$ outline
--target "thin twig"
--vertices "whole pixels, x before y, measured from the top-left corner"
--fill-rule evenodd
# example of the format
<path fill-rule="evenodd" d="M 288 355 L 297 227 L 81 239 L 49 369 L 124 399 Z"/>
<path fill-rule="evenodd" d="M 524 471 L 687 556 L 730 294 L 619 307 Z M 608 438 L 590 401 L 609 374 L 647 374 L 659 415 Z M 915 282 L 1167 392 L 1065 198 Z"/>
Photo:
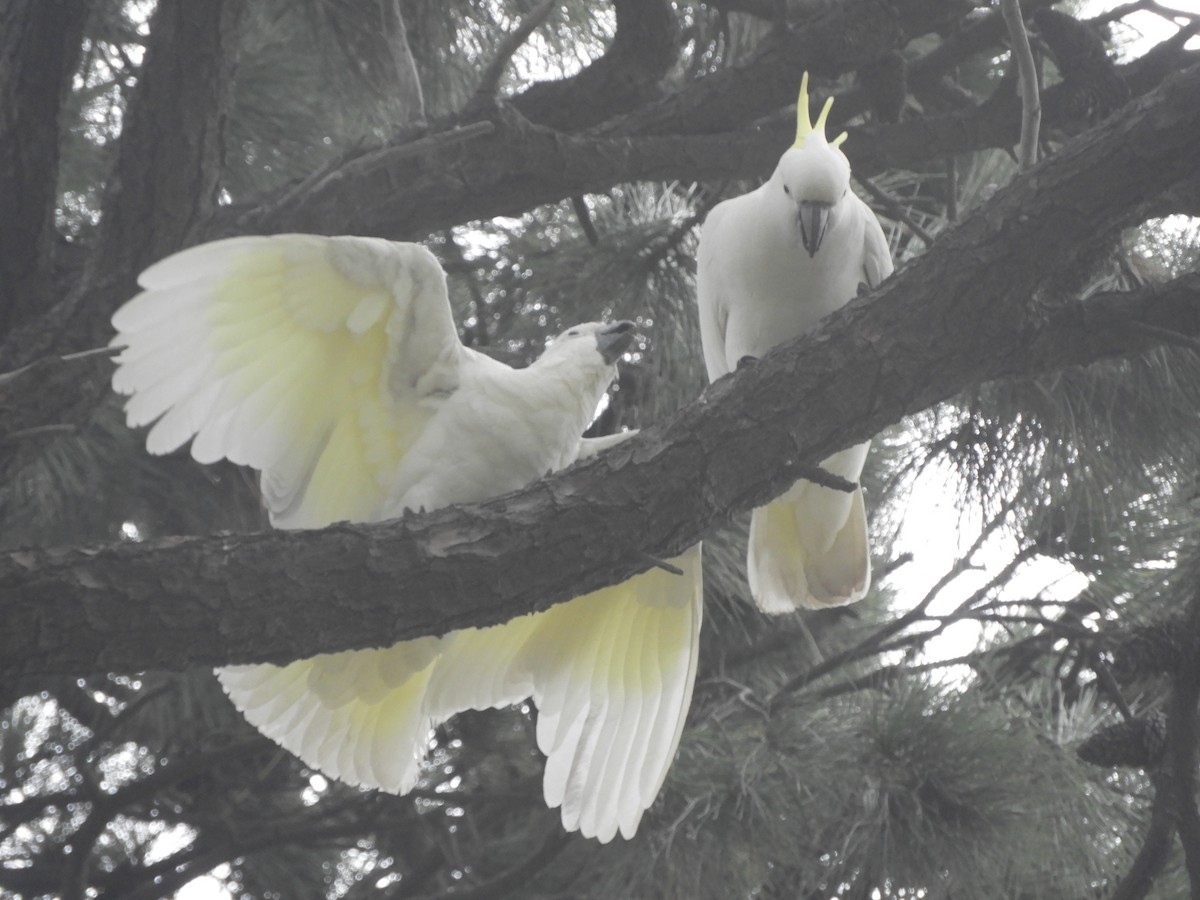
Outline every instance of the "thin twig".
<path fill-rule="evenodd" d="M 1022 108 L 1022 120 L 1021 137 L 1018 154 L 1020 170 L 1028 169 L 1037 163 L 1041 109 L 1036 67 L 1027 32 L 1025 28 L 1018 0 L 1001 0 L 1001 10 L 1009 32 L 1013 60 L 1019 73 Z"/>
<path fill-rule="evenodd" d="M 1133 721 L 1135 717 L 1110 669 L 1098 652 L 1092 651 L 1090 655 L 1089 664 L 1096 676 L 1099 684 L 1105 694 L 1117 707 L 1124 721 L 1128 722 Z"/>
<path fill-rule="evenodd" d="M 1009 581 L 1019 567 L 1039 553 L 1038 547 L 1034 544 L 1029 544 L 1024 547 L 994 576 L 956 607 L 955 612 L 972 610 L 994 590 Z"/>
<path fill-rule="evenodd" d="M 0 444 L 12 443 L 32 438 L 61 435 L 75 434 L 79 432 L 79 425 L 65 423 L 51 424 L 31 427 L 6 434 L 0 436 Z"/>
<path fill-rule="evenodd" d="M 44 368 L 64 363 L 68 364 L 92 358 L 105 356 L 110 357 L 120 353 L 123 348 L 106 346 L 77 352 L 60 356 L 43 357 L 17 369 L 6 372 L 0 374 L 0 389 L 38 368 Z"/>
<path fill-rule="evenodd" d="M 599 236 L 591 217 L 590 211 L 582 195 L 572 195 L 571 202 L 578 221 L 589 243 L 594 246 L 599 243 Z"/>
<path fill-rule="evenodd" d="M 851 493 L 860 488 L 858 484 L 826 470 L 819 465 L 793 462 L 786 467 L 788 472 L 794 474 L 797 480 L 805 480 L 817 485 L 844 493 Z"/>
<path fill-rule="evenodd" d="M 492 121 L 480 120 L 413 140 L 393 142 L 353 157 L 350 152 L 326 163 L 271 202 L 267 208 L 260 211 L 262 218 L 268 221 L 284 212 L 290 205 L 329 187 L 344 179 L 363 178 L 398 161 L 417 156 L 490 134 L 497 129 Z"/>
<path fill-rule="evenodd" d="M 178 684 L 171 680 L 152 688 L 143 690 L 119 711 L 101 720 L 94 728 L 90 742 L 93 748 L 88 752 L 89 759 L 96 753 L 96 749 L 102 745 L 125 724 L 152 702 L 176 689 Z"/>
<path fill-rule="evenodd" d="M 395 77 L 394 91 L 404 117 L 404 124 L 423 122 L 425 118 L 425 105 L 422 86 L 409 41 L 400 0 L 385 0 L 380 5 L 382 25 L 393 64 Z"/>
<path fill-rule="evenodd" d="M 850 693 L 871 688 L 882 687 L 901 677 L 962 665 L 970 665 L 981 657 L 980 653 L 971 653 L 959 657 L 915 665 L 907 661 L 878 668 L 862 676 L 852 677 L 823 689 L 814 694 L 814 700 L 820 702 Z"/>
<path fill-rule="evenodd" d="M 1171 329 L 1153 325 L 1135 320 L 1129 320 L 1127 325 L 1130 329 L 1159 340 L 1164 343 L 1182 347 L 1195 351 L 1200 351 L 1200 340 L 1183 333 Z"/>
<path fill-rule="evenodd" d="M 947 158 L 946 171 L 947 176 L 946 191 L 946 213 L 948 221 L 957 222 L 959 215 L 958 198 L 959 188 L 958 169 L 956 157 L 951 156 Z"/>
<path fill-rule="evenodd" d="M 882 627 L 859 643 L 801 672 L 778 689 L 767 699 L 766 706 L 772 708 L 785 696 L 795 692 L 843 666 L 879 652 L 887 640 L 902 631 L 910 625 L 924 618 L 926 609 L 944 588 L 971 566 L 970 560 L 1007 518 L 1010 504 L 1006 505 L 987 523 L 971 546 L 932 587 L 917 605 L 901 616 Z"/>
<path fill-rule="evenodd" d="M 883 687 L 893 681 L 905 676 L 958 666 L 966 666 L 977 670 L 980 664 L 993 657 L 1009 654 L 1033 644 L 1054 642 L 1058 638 L 1042 632 L 1002 646 L 984 649 L 948 659 L 915 664 L 907 660 L 878 668 L 862 676 L 851 677 L 814 693 L 813 698 L 817 703 L 860 690 Z"/>
<path fill-rule="evenodd" d="M 674 575 L 682 576 L 684 573 L 682 569 L 662 559 L 647 553 L 639 551 L 638 555 L 647 562 L 649 562 L 655 567 Z"/>
<path fill-rule="evenodd" d="M 976 606 L 997 588 L 1006 584 L 1020 567 L 1037 553 L 1037 546 L 1029 545 L 1024 548 L 999 571 L 947 614 L 934 616 L 923 613 L 922 617 L 925 621 L 938 623 L 935 627 L 920 633 L 905 636 L 889 643 L 880 643 L 873 652 L 880 655 L 897 650 L 909 650 L 924 644 L 944 631 L 951 625 L 964 621 L 975 621 L 987 619 L 986 614 L 982 614 Z M 931 594 L 935 595 L 941 588 L 937 587 Z M 1095 636 L 1089 631 L 1088 637 Z"/>
<path fill-rule="evenodd" d="M 487 325 L 487 303 L 476 277 L 476 273 L 468 263 L 462 246 L 458 241 L 452 229 L 446 229 L 445 236 L 447 249 L 453 252 L 465 275 L 465 279 L 472 298 L 475 326 L 467 333 L 471 340 L 470 346 L 487 346 L 491 343 Z"/>
<path fill-rule="evenodd" d="M 533 875 L 542 870 L 560 854 L 571 838 L 571 834 L 562 830 L 556 823 L 538 849 L 528 857 L 488 882 L 457 889 L 436 896 L 436 900 L 489 900 L 506 896 L 519 889 L 526 890 Z"/>
<path fill-rule="evenodd" d="M 497 48 L 495 55 L 483 72 L 473 102 L 487 102 L 493 100 L 497 95 L 501 78 L 512 58 L 556 7 L 556 0 L 545 0 L 541 4 L 524 17 L 516 29 L 507 35 Z"/>
<path fill-rule="evenodd" d="M 865 176 L 856 176 L 857 179 L 872 197 L 884 205 L 891 214 L 905 225 L 911 231 L 928 246 L 932 246 L 934 239 L 928 232 L 913 219 L 900 201 L 874 183 L 871 179 Z"/>
<path fill-rule="evenodd" d="M 930 616 L 930 619 L 937 621 L 944 620 L 951 623 L 963 621 L 1021 624 L 1038 626 L 1062 636 L 1084 639 L 1095 638 L 1095 632 L 1083 627 L 1042 616 L 996 613 L 982 613 L 974 611 L 958 616 Z"/>
<path fill-rule="evenodd" d="M 319 182 L 309 188 L 313 192 L 341 179 L 353 176 L 365 176 L 378 169 L 389 166 L 398 161 L 422 155 L 455 144 L 464 142 L 490 134 L 497 128 L 492 121 L 481 120 L 398 145 L 383 147 L 367 153 L 330 172 Z"/>
<path fill-rule="evenodd" d="M 904 566 L 912 562 L 915 559 L 912 553 L 907 551 L 900 554 L 881 567 L 876 569 L 873 577 L 874 581 L 879 582 L 888 577 Z"/>
<path fill-rule="evenodd" d="M 62 355 L 59 359 L 64 362 L 71 362 L 98 357 L 109 357 L 114 356 L 121 352 L 123 348 L 111 346 L 105 346 L 101 347 L 97 347 Z"/>

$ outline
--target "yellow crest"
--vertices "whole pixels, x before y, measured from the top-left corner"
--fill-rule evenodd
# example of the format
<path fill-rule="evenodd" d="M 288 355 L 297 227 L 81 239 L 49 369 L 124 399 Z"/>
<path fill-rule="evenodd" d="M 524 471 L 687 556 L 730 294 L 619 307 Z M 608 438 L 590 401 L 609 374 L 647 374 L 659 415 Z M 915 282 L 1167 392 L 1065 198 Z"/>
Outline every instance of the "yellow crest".
<path fill-rule="evenodd" d="M 824 131 L 834 98 L 828 97 L 815 123 L 811 122 L 810 113 L 808 87 L 808 73 L 804 72 L 802 79 L 797 106 L 797 123 L 796 138 L 792 148 L 800 149 L 808 135 L 815 131 L 819 133 L 824 141 Z M 838 147 L 847 139 L 848 133 L 844 131 L 830 142 L 833 147 Z"/>

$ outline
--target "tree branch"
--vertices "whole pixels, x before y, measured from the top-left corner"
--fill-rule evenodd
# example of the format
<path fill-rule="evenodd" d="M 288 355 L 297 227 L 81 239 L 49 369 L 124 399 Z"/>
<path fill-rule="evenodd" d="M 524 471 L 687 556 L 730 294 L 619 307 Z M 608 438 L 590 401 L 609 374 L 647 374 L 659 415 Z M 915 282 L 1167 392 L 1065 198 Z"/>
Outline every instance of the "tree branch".
<path fill-rule="evenodd" d="M 879 653 L 881 648 L 889 639 L 902 632 L 911 625 L 924 620 L 926 610 L 945 588 L 972 565 L 971 561 L 984 544 L 1008 518 L 1007 507 L 992 518 L 984 527 L 973 543 L 934 584 L 917 604 L 903 614 L 882 626 L 858 642 L 800 672 L 777 689 L 767 699 L 767 709 L 776 707 L 782 699 L 805 688 L 810 684 L 847 665 Z"/>
<path fill-rule="evenodd" d="M 864 176 L 855 178 L 863 187 L 871 197 L 883 205 L 890 215 L 896 218 L 908 228 L 914 235 L 924 243 L 926 247 L 932 246 L 934 239 L 908 212 L 902 202 L 880 187 L 870 178 Z"/>
<path fill-rule="evenodd" d="M 24 464 L 44 451 L 47 442 L 64 433 L 74 433 L 92 412 L 80 397 L 98 398 L 104 395 L 111 370 L 110 358 L 114 351 L 102 349 L 40 359 L 11 372 L 0 373 L 0 483 L 7 483 Z"/>
<path fill-rule="evenodd" d="M 797 88 L 805 71 L 818 78 L 833 78 L 879 59 L 890 51 L 903 49 L 913 38 L 937 29 L 949 28 L 971 10 L 972 4 L 939 0 L 901 0 L 892 3 L 879 0 L 844 0 L 793 26 L 777 30 L 746 63 L 715 72 L 662 100 L 607 123 L 599 130 L 605 134 L 635 135 L 705 133 L 745 125 L 795 104 Z"/>
<path fill-rule="evenodd" d="M 660 84 L 678 57 L 678 22 L 672 5 L 664 0 L 611 0 L 616 14 L 616 30 L 613 40 L 603 55 L 569 78 L 535 83 L 511 99 L 514 107 L 529 120 L 562 131 L 574 131 L 601 123 L 657 98 Z"/>
<path fill-rule="evenodd" d="M 1167 721 L 1167 752 L 1170 783 L 1166 787 L 1168 798 L 1174 801 L 1176 829 L 1183 850 L 1191 897 L 1200 897 L 1200 812 L 1197 808 L 1197 763 L 1200 758 L 1200 725 L 1197 708 L 1200 698 L 1200 591 L 1194 590 L 1186 619 L 1185 651 L 1180 664 L 1173 674 Z"/>
<path fill-rule="evenodd" d="M 529 39 L 537 28 L 544 22 L 556 7 L 556 0 L 544 0 L 541 4 L 524 16 L 518 26 L 495 48 L 493 58 L 485 68 L 476 89 L 475 102 L 489 102 L 496 97 L 502 77 L 513 56 Z"/>
<path fill-rule="evenodd" d="M 1156 879 L 1162 872 L 1169 858 L 1174 830 L 1174 810 L 1169 798 L 1168 778 L 1160 771 L 1150 776 L 1154 787 L 1154 799 L 1151 807 L 1150 822 L 1143 842 L 1129 870 L 1117 885 L 1109 900 L 1141 900 L 1149 895 Z"/>
<path fill-rule="evenodd" d="M 322 531 L 188 538 L 82 549 L 22 550 L 0 558 L 0 677 L 27 673 L 184 668 L 188 666 L 283 660 L 499 622 L 627 578 L 649 567 L 645 554 L 665 559 L 678 554 L 728 517 L 761 504 L 789 488 L 794 463 L 811 463 L 981 381 L 1035 374 L 1144 350 L 1155 343 L 1128 326 L 1133 320 L 1200 336 L 1200 273 L 1136 292 L 1098 295 L 1081 302 L 1038 303 L 1041 286 L 1085 249 L 1135 221 L 1139 207 L 1200 168 L 1200 71 L 1198 65 L 1017 179 L 944 235 L 932 249 L 868 295 L 857 298 L 812 332 L 712 386 L 697 403 L 603 454 L 512 495 L 372 526 L 336 525 Z"/>
<path fill-rule="evenodd" d="M 1001 9 L 1009 32 L 1012 64 L 1018 73 L 1022 111 L 1021 132 L 1018 155 L 1021 170 L 1029 169 L 1037 162 L 1041 113 L 1039 80 L 1036 66 L 1021 12 L 1019 0 L 1001 0 Z"/>
<path fill-rule="evenodd" d="M 510 895 L 519 888 L 526 888 L 532 878 L 560 854 L 573 837 L 569 832 L 565 832 L 556 824 L 533 853 L 487 882 L 458 888 L 438 894 L 430 900 L 497 900 Z"/>
<path fill-rule="evenodd" d="M 389 84 L 399 100 L 402 119 L 400 125 L 409 126 L 424 121 L 425 117 L 424 97 L 419 75 L 410 45 L 400 0 L 379 0 L 382 24 L 393 68 L 393 78 Z"/>

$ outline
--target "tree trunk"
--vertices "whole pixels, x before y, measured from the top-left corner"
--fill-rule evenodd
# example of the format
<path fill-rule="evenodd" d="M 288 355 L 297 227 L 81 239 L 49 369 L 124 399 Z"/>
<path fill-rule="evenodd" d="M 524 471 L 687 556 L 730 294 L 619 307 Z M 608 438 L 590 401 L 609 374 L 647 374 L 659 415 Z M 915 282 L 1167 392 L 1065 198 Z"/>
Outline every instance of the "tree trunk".
<path fill-rule="evenodd" d="M 17 324 L 48 306 L 55 239 L 55 215 L 59 153 L 59 115 L 80 55 L 81 38 L 90 0 L 0 0 L 0 340 Z"/>

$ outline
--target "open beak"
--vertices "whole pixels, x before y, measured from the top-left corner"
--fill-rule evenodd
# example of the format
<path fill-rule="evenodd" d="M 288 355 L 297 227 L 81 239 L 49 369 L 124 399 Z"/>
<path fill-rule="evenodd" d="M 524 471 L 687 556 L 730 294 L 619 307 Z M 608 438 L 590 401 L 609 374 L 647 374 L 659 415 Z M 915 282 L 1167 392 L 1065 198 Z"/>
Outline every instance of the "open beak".
<path fill-rule="evenodd" d="M 810 258 L 814 256 L 820 248 L 828 223 L 831 208 L 831 204 L 821 202 L 803 201 L 799 204 L 799 220 L 802 243 Z"/>
<path fill-rule="evenodd" d="M 632 321 L 622 320 L 611 324 L 596 332 L 597 347 L 606 364 L 614 364 L 625 352 L 633 342 L 635 325 Z"/>

